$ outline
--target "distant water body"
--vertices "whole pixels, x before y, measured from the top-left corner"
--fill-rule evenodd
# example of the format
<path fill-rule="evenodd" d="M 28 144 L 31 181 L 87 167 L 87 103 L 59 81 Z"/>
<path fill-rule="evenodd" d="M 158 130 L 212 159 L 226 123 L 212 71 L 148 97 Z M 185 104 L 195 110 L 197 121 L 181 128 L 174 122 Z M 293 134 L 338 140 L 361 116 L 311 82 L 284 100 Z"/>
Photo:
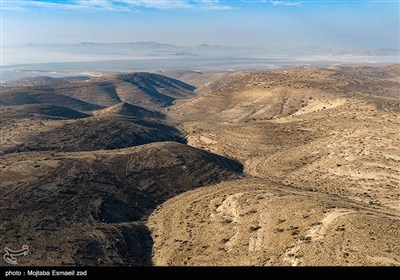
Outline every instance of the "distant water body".
<path fill-rule="evenodd" d="M 99 73 L 125 72 L 146 71 L 186 70 L 203 71 L 229 71 L 246 70 L 250 71 L 255 70 L 273 70 L 290 67 L 311 66 L 354 65 L 377 65 L 399 63 L 399 58 L 390 56 L 380 57 L 321 57 L 317 56 L 299 57 L 289 57 L 282 56 L 278 57 L 245 58 L 231 57 L 143 57 L 132 59 L 121 59 L 105 60 L 82 62 L 62 62 L 40 63 L 2 65 L 1 74 L 2 82 L 28 77 L 41 76 L 59 77 L 83 75 L 89 75 Z"/>

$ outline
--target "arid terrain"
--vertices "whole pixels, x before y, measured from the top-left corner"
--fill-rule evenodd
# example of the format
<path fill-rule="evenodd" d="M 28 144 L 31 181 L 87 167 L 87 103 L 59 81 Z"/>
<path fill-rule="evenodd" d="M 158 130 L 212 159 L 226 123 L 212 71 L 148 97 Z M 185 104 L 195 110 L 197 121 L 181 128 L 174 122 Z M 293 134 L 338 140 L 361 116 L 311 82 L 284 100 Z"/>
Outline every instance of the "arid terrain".
<path fill-rule="evenodd" d="M 0 89 L 0 245 L 17 250 L 24 244 L 29 245 L 29 254 L 17 261 L 22 265 L 173 265 L 181 266 L 230 265 L 239 266 L 400 265 L 400 65 L 375 67 L 292 68 L 270 72 L 216 72 L 168 71 L 153 73 L 125 73 L 86 79 L 48 79 L 41 77 L 17 81 Z"/>

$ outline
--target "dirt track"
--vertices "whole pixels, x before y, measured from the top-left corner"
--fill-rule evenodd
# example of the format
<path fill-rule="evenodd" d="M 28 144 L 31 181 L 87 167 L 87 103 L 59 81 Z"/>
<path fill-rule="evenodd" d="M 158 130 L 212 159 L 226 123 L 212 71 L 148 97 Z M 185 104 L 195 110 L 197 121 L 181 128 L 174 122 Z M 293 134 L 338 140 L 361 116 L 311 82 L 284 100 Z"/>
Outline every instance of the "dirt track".
<path fill-rule="evenodd" d="M 400 234 L 400 217 L 339 197 L 291 189 L 261 179 L 241 179 L 199 189 L 182 194 L 166 202 L 150 216 L 148 224 L 154 239 L 153 261 L 155 265 L 399 265 L 398 256 L 400 249 L 397 238 Z"/>
<path fill-rule="evenodd" d="M 400 236 L 400 184 L 400 128 L 398 72 L 395 66 L 382 68 L 316 69 L 293 69 L 269 73 L 236 73 L 219 82 L 203 95 L 190 101 L 182 101 L 168 111 L 169 117 L 180 125 L 187 133 L 188 144 L 239 160 L 243 163 L 246 178 L 188 192 L 166 202 L 148 219 L 154 241 L 153 260 L 156 265 L 400 265 L 400 247 L 398 243 Z"/>
<path fill-rule="evenodd" d="M 195 94 L 191 85 L 161 76 L 141 73 L 102 77 L 89 82 L 44 84 L 28 87 L 18 87 L 2 91 L 0 109 L 0 213 L 0 242 L 11 248 L 19 248 L 23 243 L 30 246 L 29 258 L 21 259 L 21 265 L 336 265 L 400 265 L 400 65 L 371 68 L 361 67 L 301 68 L 270 72 L 248 73 L 191 73 L 181 76 L 199 87 Z M 110 88 L 116 88 L 117 97 Z M 59 101 L 68 107 L 58 106 Z"/>

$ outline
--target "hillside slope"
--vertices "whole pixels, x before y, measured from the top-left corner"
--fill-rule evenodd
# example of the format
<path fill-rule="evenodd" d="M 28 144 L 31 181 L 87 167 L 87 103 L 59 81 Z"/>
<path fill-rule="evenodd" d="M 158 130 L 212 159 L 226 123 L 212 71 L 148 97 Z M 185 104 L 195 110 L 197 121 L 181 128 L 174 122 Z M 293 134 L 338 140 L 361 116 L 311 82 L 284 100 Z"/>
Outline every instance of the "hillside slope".
<path fill-rule="evenodd" d="M 154 74 L 140 73 L 127 73 L 95 78 L 89 81 L 69 83 L 54 83 L 6 89 L 0 93 L 0 189 L 1 207 L 0 240 L 4 246 L 18 248 L 23 244 L 30 244 L 30 258 L 21 258 L 21 265 L 291 265 L 400 265 L 400 147 L 400 65 L 377 67 L 294 68 L 271 72 L 236 72 L 204 73 L 189 71 L 168 72 L 171 77 L 182 77 L 196 84 L 196 89 L 179 81 Z"/>
<path fill-rule="evenodd" d="M 208 85 L 209 91 L 202 96 L 173 106 L 167 113 L 187 132 L 187 144 L 240 160 L 243 164 L 246 178 L 192 191 L 178 196 L 161 205 L 151 216 L 148 223 L 154 240 L 153 259 L 157 265 L 400 265 L 400 248 L 397 243 L 400 237 L 400 173 L 400 115 L 400 78 L 399 65 L 380 67 L 335 67 L 327 69 L 299 68 L 271 72 L 233 73 Z"/>
<path fill-rule="evenodd" d="M 138 147 L 113 151 L 80 152 L 72 153 L 22 153 L 3 156 L 0 161 L 0 191 L 2 199 L 1 212 L 8 214 L 1 219 L 2 228 L 1 243 L 14 248 L 20 244 L 30 244 L 30 257 L 19 261 L 23 265 L 114 265 L 151 264 L 152 241 L 149 232 L 142 222 L 156 205 L 177 194 L 200 186 L 239 176 L 243 167 L 237 162 L 181 144 L 169 142 L 144 145 Z"/>
<path fill-rule="evenodd" d="M 89 111 L 111 106 L 122 102 L 126 102 L 135 105 L 153 108 L 158 108 L 170 105 L 177 99 L 192 97 L 195 87 L 184 83 L 175 79 L 156 74 L 139 72 L 141 73 L 130 73 L 99 77 L 86 81 L 82 81 L 59 83 L 48 83 L 29 86 L 22 86 L 2 89 L 0 93 L 0 105 L 14 105 L 29 104 L 48 103 L 70 107 L 78 110 Z"/>
<path fill-rule="evenodd" d="M 302 266 L 400 265 L 398 238 L 400 234 L 400 217 L 365 204 L 355 202 L 345 198 L 314 192 L 301 191 L 280 185 L 264 179 L 243 179 L 221 183 L 217 185 L 198 189 L 176 196 L 165 203 L 150 216 L 148 224 L 154 239 L 153 261 L 155 265 L 199 266 L 242 266 L 246 265 L 257 266 Z"/>

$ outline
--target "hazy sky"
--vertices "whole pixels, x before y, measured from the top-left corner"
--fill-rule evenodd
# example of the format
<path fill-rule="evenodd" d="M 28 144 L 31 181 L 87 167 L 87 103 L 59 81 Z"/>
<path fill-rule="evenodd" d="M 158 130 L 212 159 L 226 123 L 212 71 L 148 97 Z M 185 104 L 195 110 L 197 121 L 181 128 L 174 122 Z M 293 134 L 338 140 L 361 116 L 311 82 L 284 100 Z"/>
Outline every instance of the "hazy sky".
<path fill-rule="evenodd" d="M 2 46 L 19 45 L 29 43 L 60 43 L 153 41 L 183 45 L 212 44 L 269 48 L 309 46 L 357 48 L 399 48 L 399 15 L 400 5 L 399 0 L 391 1 L 387 0 L 375 1 L 362 0 L 356 1 L 321 1 L 313 0 L 296 1 L 204 0 L 174 0 L 170 1 L 148 0 L 19 0 L 0 0 L 2 7 Z"/>

